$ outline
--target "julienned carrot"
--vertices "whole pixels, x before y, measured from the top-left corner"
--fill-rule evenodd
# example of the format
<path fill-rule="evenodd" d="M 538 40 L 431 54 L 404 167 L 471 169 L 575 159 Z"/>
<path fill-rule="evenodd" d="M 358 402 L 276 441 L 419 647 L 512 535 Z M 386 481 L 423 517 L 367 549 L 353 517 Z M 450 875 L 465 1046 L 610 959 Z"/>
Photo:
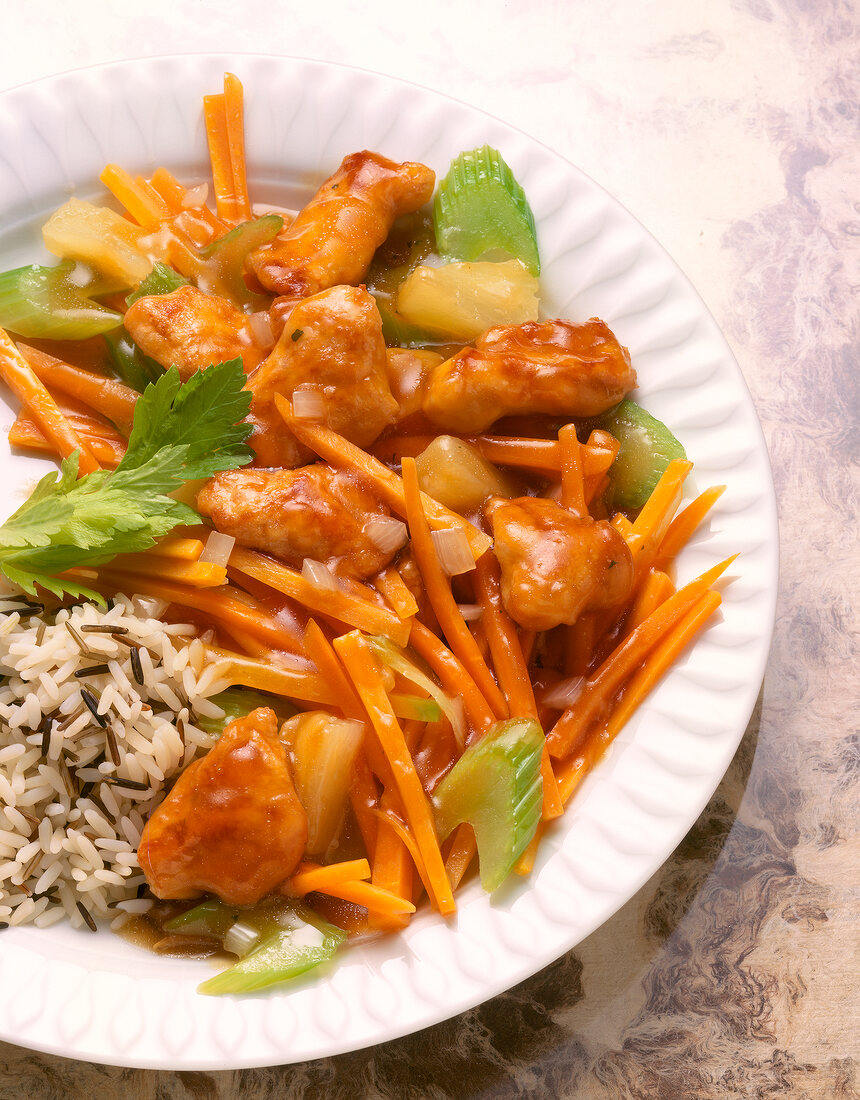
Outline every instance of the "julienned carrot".
<path fill-rule="evenodd" d="M 225 585 L 227 578 L 225 566 L 205 562 L 184 560 L 158 554 L 142 553 L 131 553 L 117 556 L 111 563 L 111 567 L 134 576 L 145 576 L 190 585 L 196 588 L 211 588 Z"/>
<path fill-rule="evenodd" d="M 477 851 L 477 844 L 473 828 L 467 821 L 457 827 L 452 837 L 445 863 L 446 870 L 453 889 L 457 889 Z"/>
<path fill-rule="evenodd" d="M 327 894 L 366 908 L 370 914 L 386 917 L 414 914 L 417 908 L 410 900 L 396 895 L 385 889 L 368 882 L 350 881 L 320 892 Z"/>
<path fill-rule="evenodd" d="M 127 438 L 131 431 L 138 394 L 131 388 L 118 381 L 72 365 L 26 344 L 20 344 L 18 349 L 39 380 L 53 390 L 58 390 L 82 402 L 100 416 L 107 417 Z"/>
<path fill-rule="evenodd" d="M 197 561 L 204 549 L 204 542 L 198 538 L 175 536 L 167 536 L 158 540 L 155 546 L 146 553 L 150 555 L 166 557 L 187 561 Z"/>
<path fill-rule="evenodd" d="M 409 899 L 412 895 L 414 882 L 414 866 L 408 849 L 401 838 L 392 827 L 386 811 L 391 809 L 395 799 L 394 792 L 385 790 L 382 801 L 383 813 L 379 815 L 376 846 L 372 863 L 371 884 L 398 896 Z M 370 923 L 381 930 L 393 930 L 404 927 L 407 922 L 406 915 L 375 916 Z"/>
<path fill-rule="evenodd" d="M 615 649 L 586 683 L 576 704 L 564 712 L 548 735 L 547 741 L 551 755 L 556 758 L 564 758 L 581 744 L 592 724 L 609 705 L 613 696 L 654 648 L 661 643 L 733 561 L 733 556 L 694 580 L 666 600 Z"/>
<path fill-rule="evenodd" d="M 516 627 L 503 606 L 500 585 L 500 571 L 497 559 L 492 552 L 488 552 L 475 564 L 476 596 L 483 610 L 482 619 L 499 682 L 507 700 L 510 717 L 537 717 L 537 709 L 532 684 L 522 652 Z"/>
<path fill-rule="evenodd" d="M 188 191 L 167 169 L 160 167 L 154 171 L 150 181 L 152 185 L 168 206 L 173 216 L 192 214 L 209 229 L 209 240 L 223 235 L 231 228 L 213 214 L 203 201 L 188 206 Z"/>
<path fill-rule="evenodd" d="M 106 422 L 99 424 L 94 418 L 86 417 L 60 409 L 78 436 L 87 446 L 102 468 L 113 469 L 119 464 L 126 451 L 126 441 Z M 31 417 L 21 411 L 9 431 L 8 438 L 10 445 L 60 457 L 59 452 Z"/>
<path fill-rule="evenodd" d="M 467 669 L 496 717 L 501 720 L 508 717 L 508 707 L 461 613 L 451 590 L 450 581 L 443 572 L 438 559 L 422 504 L 416 468 L 414 459 L 405 458 L 402 466 L 406 516 L 410 534 L 412 552 L 418 564 L 429 599 L 448 645 Z"/>
<path fill-rule="evenodd" d="M 412 621 L 409 644 L 427 663 L 440 681 L 444 690 L 454 698 L 461 698 L 468 719 L 476 730 L 485 731 L 494 723 L 495 717 L 486 700 L 469 673 L 458 659 L 430 629 L 416 619 Z"/>
<path fill-rule="evenodd" d="M 584 478 L 580 444 L 578 443 L 575 424 L 566 424 L 558 431 L 561 473 L 561 504 L 579 518 L 588 515 L 584 489 Z"/>
<path fill-rule="evenodd" d="M 411 828 L 423 860 L 428 879 L 428 891 L 435 906 L 443 914 L 454 912 L 456 908 L 439 849 L 431 808 L 405 743 L 402 730 L 392 710 L 380 678 L 378 663 L 362 636 L 356 631 L 335 639 L 334 646 L 345 666 L 366 709 L 377 738 L 390 765 L 406 818 Z"/>
<path fill-rule="evenodd" d="M 155 229 L 169 214 L 166 204 L 159 198 L 154 198 L 144 190 L 126 170 L 115 164 L 108 164 L 101 174 L 100 180 L 139 225 L 146 229 Z"/>
<path fill-rule="evenodd" d="M 635 596 L 634 601 L 625 621 L 625 629 L 628 634 L 649 617 L 658 606 L 671 596 L 675 590 L 675 586 L 667 574 L 652 567 Z"/>
<path fill-rule="evenodd" d="M 138 593 L 165 600 L 170 603 L 198 610 L 229 629 L 233 626 L 249 632 L 269 645 L 270 649 L 302 655 L 301 639 L 275 619 L 257 606 L 242 599 L 229 590 L 220 589 L 210 591 L 174 582 L 164 581 L 152 577 L 130 574 L 117 570 L 110 564 L 98 568 L 97 575 L 102 586 L 112 592 Z"/>
<path fill-rule="evenodd" d="M 336 886 L 346 882 L 367 879 L 372 875 L 370 865 L 366 857 L 327 865 L 322 865 L 304 860 L 288 881 L 290 889 L 298 896 L 314 891 L 325 892 L 327 887 Z"/>
<path fill-rule="evenodd" d="M 638 579 L 644 576 L 650 566 L 659 544 L 674 517 L 682 497 L 684 480 L 692 468 L 692 463 L 677 459 L 670 462 L 633 524 L 632 529 L 627 540 L 632 553 Z"/>
<path fill-rule="evenodd" d="M 374 585 L 398 616 L 403 620 L 410 619 L 418 613 L 418 605 L 412 593 L 395 567 L 391 566 L 378 573 L 374 580 Z"/>
<path fill-rule="evenodd" d="M 596 428 L 591 433 L 582 453 L 583 457 L 584 489 L 585 500 L 589 504 L 603 493 L 608 483 L 608 472 L 620 449 L 620 442 L 607 432 Z"/>
<path fill-rule="evenodd" d="M 346 718 L 362 722 L 366 722 L 366 713 L 346 673 L 331 644 L 319 626 L 313 619 L 308 619 L 304 635 L 304 648 L 307 655 L 331 689 L 338 706 Z"/>
<path fill-rule="evenodd" d="M 34 421 L 62 458 L 68 458 L 75 450 L 79 452 L 79 474 L 86 474 L 101 469 L 98 462 L 85 442 L 63 415 L 55 401 L 24 358 L 6 331 L 0 328 L 0 377 L 27 409 Z"/>
<path fill-rule="evenodd" d="M 373 774 L 362 746 L 353 765 L 349 794 L 350 805 L 361 835 L 365 850 L 372 862 L 375 858 L 376 845 L 378 838 L 378 827 L 377 812 L 379 793 Z"/>
<path fill-rule="evenodd" d="M 214 669 L 213 678 L 231 685 L 249 687 L 286 698 L 329 706 L 333 705 L 335 701 L 330 685 L 315 671 L 293 668 L 273 660 L 270 649 L 266 658 L 258 659 L 213 646 L 207 646 L 210 667 Z"/>
<path fill-rule="evenodd" d="M 382 501 L 393 511 L 405 519 L 405 501 L 402 480 L 378 460 L 331 429 L 311 421 L 294 417 L 290 403 L 277 393 L 273 399 L 276 407 L 293 434 L 304 444 L 336 468 L 350 470 L 371 484 Z M 477 559 L 491 546 L 491 539 L 466 519 L 422 493 L 422 501 L 430 526 L 436 530 L 451 527 L 461 527 L 466 533 L 473 556 Z"/>
<path fill-rule="evenodd" d="M 243 88 L 240 80 L 233 73 L 224 73 L 224 97 L 223 101 L 229 154 L 232 173 L 235 216 L 239 222 L 249 220 L 251 216 L 251 207 L 248 192 L 245 154 Z"/>
<path fill-rule="evenodd" d="M 428 896 L 432 896 L 427 872 L 422 855 L 413 833 L 397 814 L 379 809 L 376 814 L 380 825 L 384 822 L 397 836 L 408 852 L 414 867 L 418 874 L 420 881 Z"/>
<path fill-rule="evenodd" d="M 682 510 L 671 522 L 659 544 L 654 564 L 659 568 L 663 568 L 674 559 L 700 525 L 710 510 L 725 490 L 725 485 L 709 487 Z"/>
<path fill-rule="evenodd" d="M 309 581 L 300 573 L 265 555 L 236 546 L 230 556 L 230 566 L 284 594 L 312 610 L 372 634 L 381 634 L 404 646 L 408 641 L 409 625 L 387 610 L 337 589 L 324 588 Z"/>
<path fill-rule="evenodd" d="M 517 861 L 514 867 L 515 873 L 523 877 L 528 876 L 532 872 L 537 852 L 539 846 L 546 827 L 545 819 L 540 821 L 531 840 Z M 558 785 L 554 775 L 554 781 L 557 789 Z"/>
<path fill-rule="evenodd" d="M 236 224 L 236 199 L 234 191 L 234 185 L 223 93 L 204 96 L 204 117 L 218 218 L 230 225 Z"/>

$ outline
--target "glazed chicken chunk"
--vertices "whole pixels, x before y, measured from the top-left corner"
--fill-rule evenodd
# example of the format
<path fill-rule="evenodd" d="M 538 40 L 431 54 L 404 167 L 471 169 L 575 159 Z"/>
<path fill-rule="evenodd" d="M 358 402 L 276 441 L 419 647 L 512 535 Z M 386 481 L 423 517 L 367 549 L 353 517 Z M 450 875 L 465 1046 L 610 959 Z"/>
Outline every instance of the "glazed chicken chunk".
<path fill-rule="evenodd" d="M 386 351 L 379 313 L 373 298 L 363 287 L 337 286 L 301 301 L 293 310 L 271 354 L 250 377 L 248 385 L 253 394 L 250 419 L 255 429 L 248 442 L 255 451 L 259 466 L 291 468 L 309 461 L 311 457 L 290 435 L 273 402 L 275 393 L 289 398 L 299 386 L 312 386 L 320 397 L 324 411 L 321 420 L 344 437 L 364 448 L 374 441 L 395 416 L 399 407 L 389 388 Z"/>
<path fill-rule="evenodd" d="M 619 402 L 637 384 L 627 349 L 621 346 L 609 328 L 597 318 L 584 323 L 555 320 L 492 328 L 477 340 L 474 347 L 465 348 L 433 370 L 424 398 L 424 411 L 429 418 L 447 431 L 463 433 L 481 432 L 505 415 L 547 414 L 568 417 L 588 417 L 600 414 Z"/>
<path fill-rule="evenodd" d="M 265 351 L 257 342 L 247 316 L 223 298 L 208 294 L 192 286 L 184 286 L 168 294 L 147 296 L 138 299 L 126 312 L 124 323 L 133 340 L 143 352 L 166 368 L 176 364 L 183 382 L 197 370 L 241 356 L 246 373 L 254 369 L 264 357 Z"/>
<path fill-rule="evenodd" d="M 633 580 L 633 566 L 631 554 L 623 538 L 609 523 L 575 515 L 552 500 L 524 497 L 508 501 L 496 499 L 487 508 L 494 535 L 494 548 L 500 564 L 502 597 L 507 613 L 526 630 L 545 631 L 562 624 L 573 624 L 584 611 L 613 607 L 629 596 Z"/>
<path fill-rule="evenodd" d="M 295 792 L 287 750 L 278 737 L 276 716 L 270 708 L 260 708 L 230 723 L 208 755 L 190 765 L 148 821 L 139 846 L 139 860 L 152 892 L 161 899 L 187 899 L 210 891 L 229 904 L 248 905 L 258 901 L 272 891 L 295 870 L 304 852 L 308 830 L 307 816 Z"/>
<path fill-rule="evenodd" d="M 346 156 L 338 169 L 321 187 L 288 228 L 273 242 L 253 252 L 248 259 L 248 269 L 264 289 L 274 294 L 302 297 L 339 284 L 356 284 L 364 277 L 376 250 L 387 237 L 394 221 L 400 215 L 415 212 L 432 197 L 436 174 L 420 163 L 395 163 L 376 153 L 363 151 Z"/>
<path fill-rule="evenodd" d="M 219 531 L 232 535 L 243 545 L 271 553 L 292 566 L 300 569 L 305 558 L 323 561 L 336 574 L 361 579 L 376 573 L 390 561 L 397 548 L 385 552 L 373 541 L 372 519 L 390 514 L 351 474 L 318 464 L 295 470 L 242 469 L 219 473 L 198 493 L 197 506 L 201 513 L 210 517 Z"/>

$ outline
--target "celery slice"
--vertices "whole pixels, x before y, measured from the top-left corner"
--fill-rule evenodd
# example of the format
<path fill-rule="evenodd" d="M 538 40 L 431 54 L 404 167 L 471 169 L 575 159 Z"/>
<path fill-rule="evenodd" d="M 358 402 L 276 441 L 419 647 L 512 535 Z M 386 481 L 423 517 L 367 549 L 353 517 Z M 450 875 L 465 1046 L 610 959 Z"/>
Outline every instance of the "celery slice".
<path fill-rule="evenodd" d="M 434 205 L 434 218 L 437 246 L 441 255 L 471 261 L 483 259 L 520 259 L 535 277 L 541 271 L 533 213 L 523 190 L 499 152 L 487 145 L 461 154 L 453 160 L 447 174 L 438 187 Z"/>
<path fill-rule="evenodd" d="M 611 505 L 617 509 L 637 509 L 644 505 L 669 463 L 675 459 L 687 459 L 684 448 L 667 426 L 628 398 L 598 419 L 599 427 L 607 431 L 619 441 L 620 449 L 609 471 Z"/>
<path fill-rule="evenodd" d="M 399 718 L 406 720 L 415 720 L 423 722 L 433 722 L 438 720 L 442 714 L 441 708 L 435 700 L 417 695 L 401 693 L 391 693 L 389 697 L 394 713 Z"/>
<path fill-rule="evenodd" d="M 125 328 L 121 327 L 115 331 L 105 335 L 111 365 L 117 376 L 127 385 L 141 393 L 152 382 L 156 381 L 164 372 L 164 368 L 154 360 L 144 354 L 134 342 Z"/>
<path fill-rule="evenodd" d="M 502 884 L 531 840 L 541 817 L 542 802 L 541 755 L 545 738 L 539 724 L 531 719 L 512 719 L 497 724 L 480 740 L 472 744 L 439 784 L 433 796 L 438 833 L 443 841 L 460 823 L 469 822 L 474 829 L 478 848 L 481 883 L 487 892 L 492 892 Z"/>
<path fill-rule="evenodd" d="M 96 287 L 83 288 L 74 281 L 76 261 L 66 260 L 53 267 L 31 266 L 16 269 L 0 274 L 0 326 L 24 337 L 59 339 L 85 339 L 116 329 L 122 322 L 122 315 L 91 300 Z"/>
<path fill-rule="evenodd" d="M 369 636 L 368 641 L 383 664 L 416 685 L 434 700 L 451 723 L 456 739 L 461 746 L 464 742 L 465 734 L 465 723 L 463 711 L 459 700 L 455 701 L 446 693 L 425 673 L 421 670 L 407 654 L 394 643 L 382 636 Z"/>
<path fill-rule="evenodd" d="M 267 707 L 274 710 L 280 723 L 296 713 L 296 708 L 287 703 L 281 698 L 246 687 L 231 687 L 211 697 L 210 701 L 224 710 L 225 714 L 222 718 L 198 717 L 197 724 L 207 733 L 220 735 L 227 724 L 236 719 L 244 717 L 252 711 L 261 707 Z"/>
<path fill-rule="evenodd" d="M 267 309 L 271 300 L 269 296 L 258 294 L 250 289 L 244 279 L 244 263 L 249 253 L 273 241 L 283 227 L 283 219 L 279 215 L 269 214 L 240 224 L 202 249 L 200 254 L 204 262 L 197 280 L 200 289 L 227 298 L 238 308 Z"/>
<path fill-rule="evenodd" d="M 168 265 L 161 262 L 156 262 L 149 273 L 126 298 L 126 303 L 129 307 L 142 297 L 168 294 L 184 285 L 188 285 L 188 280 Z"/>
<path fill-rule="evenodd" d="M 209 898 L 199 904 L 165 922 L 164 929 L 172 933 L 192 935 L 204 935 L 222 939 L 232 924 L 239 920 L 242 914 L 238 908 L 228 906 L 216 898 Z"/>

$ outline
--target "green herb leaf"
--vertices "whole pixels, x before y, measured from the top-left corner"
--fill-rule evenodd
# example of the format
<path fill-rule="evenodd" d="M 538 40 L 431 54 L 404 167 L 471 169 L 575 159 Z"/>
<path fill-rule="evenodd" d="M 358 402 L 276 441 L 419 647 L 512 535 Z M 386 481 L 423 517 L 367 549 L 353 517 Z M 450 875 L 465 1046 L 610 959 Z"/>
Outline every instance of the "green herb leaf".
<path fill-rule="evenodd" d="M 242 422 L 250 403 L 240 359 L 199 371 L 183 386 L 175 367 L 147 388 L 137 403 L 128 451 L 115 471 L 96 471 L 78 480 L 78 453 L 63 461 L 59 475 L 51 473 L 43 477 L 28 500 L 0 528 L 0 571 L 32 595 L 37 584 L 57 595 L 85 596 L 101 602 L 100 596 L 79 582 L 56 575 L 73 567 L 102 565 L 120 553 L 144 551 L 178 524 L 197 522 L 197 512 L 167 495 L 188 480 L 210 476 L 219 470 L 236 468 L 248 462 L 252 456 L 244 441 L 252 429 Z"/>

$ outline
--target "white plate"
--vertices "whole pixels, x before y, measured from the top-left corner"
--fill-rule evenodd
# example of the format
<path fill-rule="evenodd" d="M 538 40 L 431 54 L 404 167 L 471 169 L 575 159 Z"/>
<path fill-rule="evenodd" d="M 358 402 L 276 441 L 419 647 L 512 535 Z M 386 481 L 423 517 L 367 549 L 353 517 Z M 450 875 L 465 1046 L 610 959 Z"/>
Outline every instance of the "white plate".
<path fill-rule="evenodd" d="M 644 405 L 672 426 L 695 463 L 696 486 L 728 485 L 708 527 L 685 552 L 678 572 L 684 580 L 734 552 L 741 552 L 724 593 L 723 615 L 658 688 L 578 794 L 564 820 L 542 845 L 534 874 L 490 900 L 475 886 L 464 891 L 454 921 L 422 913 L 403 935 L 346 951 L 332 970 L 278 992 L 241 999 L 198 997 L 194 987 L 210 971 L 207 964 L 164 959 L 135 949 L 111 934 L 17 928 L 0 933 L 0 1038 L 45 1051 L 125 1066 L 214 1069 L 285 1063 L 343 1052 L 413 1032 L 494 996 L 557 958 L 610 917 L 665 860 L 698 816 L 725 771 L 748 722 L 762 678 L 773 624 L 777 570 L 775 503 L 766 451 L 750 397 L 728 347 L 700 299 L 661 248 L 629 214 L 588 178 L 550 150 L 490 116 L 429 91 L 362 71 L 276 57 L 195 56 L 128 63 L 66 74 L 10 91 L 0 97 L 0 270 L 42 257 L 38 225 L 74 190 L 84 198 L 101 194 L 97 175 L 110 160 L 136 173 L 164 164 L 185 181 L 207 176 L 201 96 L 219 90 L 225 69 L 238 74 L 246 90 L 248 156 L 257 200 L 302 201 L 348 152 L 369 147 L 395 158 L 425 161 L 442 174 L 454 153 L 487 142 L 501 149 L 527 192 L 537 218 L 543 263 L 543 304 L 547 316 L 603 317 L 632 352 Z M 2 513 L 11 512 L 43 464 L 3 453 Z"/>

